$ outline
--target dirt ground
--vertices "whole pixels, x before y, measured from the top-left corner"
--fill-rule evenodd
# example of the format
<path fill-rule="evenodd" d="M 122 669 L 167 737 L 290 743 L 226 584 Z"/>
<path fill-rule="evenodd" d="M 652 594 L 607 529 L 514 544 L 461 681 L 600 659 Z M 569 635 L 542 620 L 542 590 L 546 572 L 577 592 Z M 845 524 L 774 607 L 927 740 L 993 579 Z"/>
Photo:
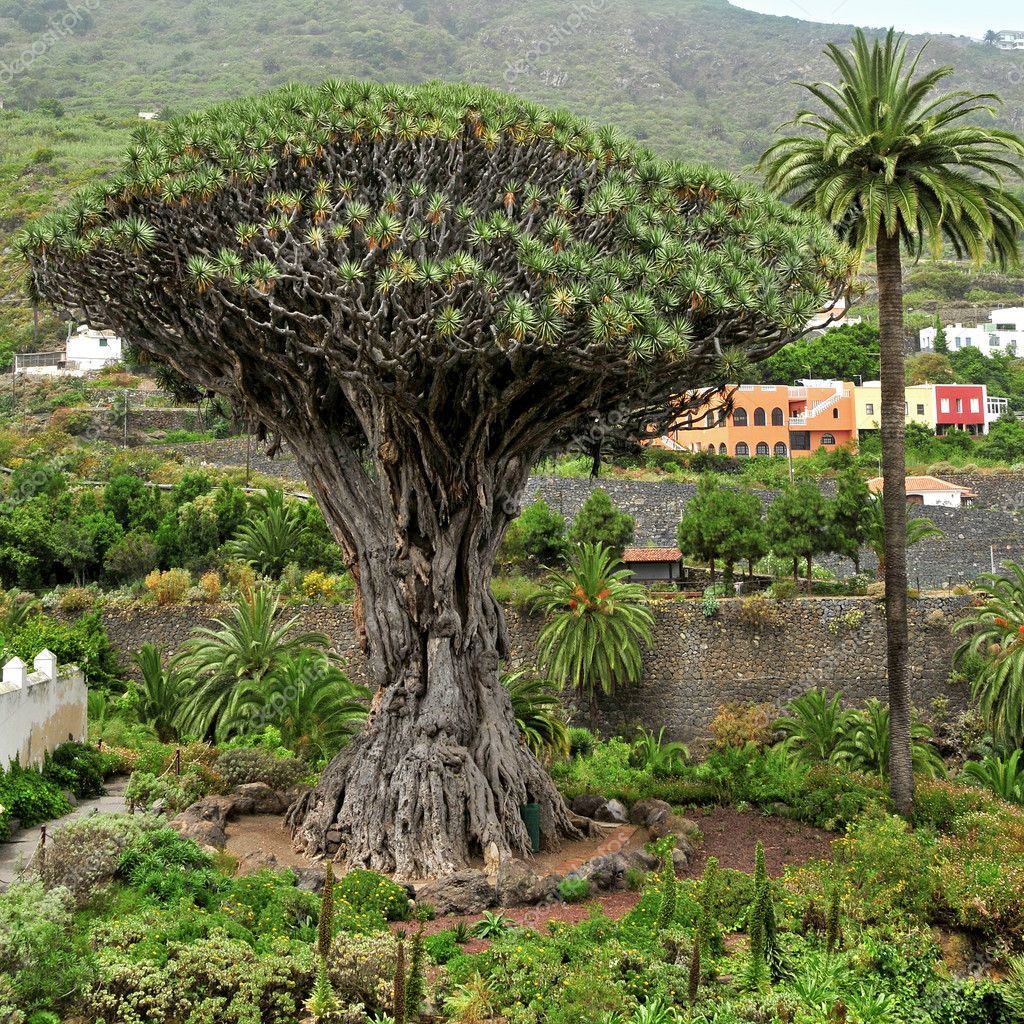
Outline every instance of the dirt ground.
<path fill-rule="evenodd" d="M 697 850 L 682 877 L 699 878 L 709 857 L 717 857 L 721 867 L 753 872 L 757 840 L 764 844 L 767 871 L 773 877 L 780 877 L 785 866 L 802 864 L 810 859 L 830 859 L 832 835 L 822 830 L 785 818 L 765 815 L 755 810 L 742 811 L 731 808 L 716 808 L 690 813 L 704 837 L 697 837 Z M 253 852 L 274 853 L 280 868 L 310 866 L 310 862 L 294 850 L 280 816 L 256 815 L 230 822 L 227 829 L 227 852 L 240 860 Z M 539 873 L 565 875 L 595 856 L 641 847 L 648 837 L 645 830 L 630 826 L 606 829 L 601 837 L 565 845 L 559 852 L 538 855 L 530 864 Z M 515 924 L 543 930 L 550 921 L 573 923 L 586 919 L 597 905 L 610 918 L 619 919 L 635 907 L 640 893 L 625 891 L 606 894 L 579 904 L 556 903 L 548 906 L 504 909 L 502 913 Z M 470 926 L 483 915 L 461 917 L 440 917 L 424 925 L 428 935 L 448 928 L 461 921 Z M 487 945 L 477 939 L 466 947 L 468 953 Z M 408 922 L 394 926 L 408 931 Z"/>

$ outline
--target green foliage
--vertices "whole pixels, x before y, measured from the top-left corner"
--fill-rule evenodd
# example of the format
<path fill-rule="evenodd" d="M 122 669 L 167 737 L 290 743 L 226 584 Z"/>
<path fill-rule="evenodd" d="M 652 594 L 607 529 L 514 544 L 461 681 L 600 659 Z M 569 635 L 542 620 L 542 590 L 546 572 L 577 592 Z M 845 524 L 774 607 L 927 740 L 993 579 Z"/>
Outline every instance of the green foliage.
<path fill-rule="evenodd" d="M 411 912 L 409 896 L 405 889 L 385 877 L 374 872 L 362 869 L 355 869 L 348 872 L 335 886 L 335 905 L 346 904 L 363 912 L 380 913 L 386 921 L 408 920 Z"/>
<path fill-rule="evenodd" d="M 286 790 L 301 780 L 308 769 L 304 762 L 292 756 L 278 756 L 272 751 L 258 747 L 237 747 L 221 752 L 216 761 L 216 771 L 232 787 L 254 783 L 262 783 L 276 790 Z"/>
<path fill-rule="evenodd" d="M 52 753 L 45 756 L 42 772 L 43 777 L 61 790 L 70 790 L 77 799 L 89 799 L 100 796 L 104 791 L 103 782 L 107 759 L 95 748 L 71 740 L 56 747 Z"/>
<path fill-rule="evenodd" d="M 511 922 L 502 914 L 489 911 L 485 911 L 482 918 L 472 929 L 473 937 L 488 939 L 498 938 L 511 928 Z"/>
<path fill-rule="evenodd" d="M 989 755 L 980 761 L 969 761 L 964 765 L 963 772 L 966 777 L 989 790 L 1001 799 L 1019 804 L 1024 805 L 1024 751 L 1016 749 L 1006 758 L 996 755 Z"/>
<path fill-rule="evenodd" d="M 755 368 L 755 372 L 761 382 L 772 384 L 788 384 L 801 379 L 837 380 L 852 381 L 858 378 L 866 380 L 878 379 L 879 332 L 877 328 L 866 323 L 834 327 L 818 337 L 802 339 L 785 347 Z"/>
<path fill-rule="evenodd" d="M 141 677 L 134 687 L 138 696 L 136 711 L 140 721 L 152 727 L 161 743 L 171 742 L 179 739 L 176 722 L 185 693 L 183 681 L 172 668 L 165 668 L 161 651 L 156 645 L 148 643 L 143 645 L 134 657 Z"/>
<path fill-rule="evenodd" d="M 0 816 L 0 838 L 8 833 L 10 818 L 17 818 L 23 827 L 28 827 L 48 821 L 69 812 L 71 808 L 60 787 L 33 767 L 22 767 L 14 760 L 5 771 L 0 768 L 0 806 L 4 809 Z"/>
<path fill-rule="evenodd" d="M 1024 746 L 1024 567 L 1011 560 L 1002 566 L 1006 575 L 984 573 L 976 584 L 982 595 L 983 601 L 953 626 L 954 631 L 968 631 L 968 636 L 954 652 L 954 667 L 978 667 L 971 680 L 973 698 L 978 702 L 992 732 L 998 741 L 1013 747 Z"/>
<path fill-rule="evenodd" d="M 829 527 L 829 504 L 814 481 L 798 480 L 786 484 L 769 507 L 765 519 L 765 530 L 769 547 L 776 556 L 794 560 L 807 559 L 809 580 L 811 577 L 811 564 L 815 556 L 832 550 L 832 537 Z"/>
<path fill-rule="evenodd" d="M 559 883 L 558 890 L 560 898 L 565 902 L 570 904 L 583 902 L 589 894 L 590 886 L 589 880 L 585 878 L 570 878 L 563 878 Z"/>
<path fill-rule="evenodd" d="M 294 559 L 296 550 L 302 543 L 303 524 L 295 502 L 286 499 L 282 490 L 268 490 L 262 502 L 257 505 L 249 518 L 239 527 L 235 536 L 226 546 L 226 551 L 231 557 L 251 565 L 263 575 L 275 579 L 279 578 L 286 565 Z"/>
<path fill-rule="evenodd" d="M 884 498 L 880 495 L 868 505 L 864 531 L 864 543 L 875 555 L 878 562 L 878 579 L 884 578 L 885 564 L 885 547 Z M 906 518 L 906 547 L 911 547 L 925 540 L 943 536 L 943 531 L 928 519 L 911 513 Z"/>
<path fill-rule="evenodd" d="M 802 759 L 812 762 L 829 762 L 837 759 L 842 743 L 848 734 L 851 712 L 841 706 L 842 694 L 837 692 L 831 696 L 826 688 L 812 690 L 790 701 L 787 707 L 789 714 L 780 718 L 774 723 L 773 730 L 783 735 L 783 747 Z"/>
<path fill-rule="evenodd" d="M 569 543 L 575 545 L 603 546 L 616 561 L 621 560 L 625 549 L 632 541 L 635 533 L 635 522 L 634 518 L 616 509 L 604 488 L 596 487 L 588 496 L 574 519 L 568 534 Z"/>
<path fill-rule="evenodd" d="M 695 495 L 686 506 L 677 531 L 678 544 L 684 555 L 709 564 L 713 574 L 716 561 L 723 562 L 726 581 L 731 584 L 734 563 L 746 560 L 753 562 L 762 557 L 767 549 L 760 500 L 751 492 L 720 484 L 715 476 L 706 474 L 701 478 Z"/>
<path fill-rule="evenodd" d="M 650 773 L 656 778 L 677 775 L 689 759 L 689 750 L 682 742 L 666 742 L 664 738 L 665 727 L 656 735 L 651 731 L 642 730 L 633 742 L 629 760 L 631 766 Z"/>
<path fill-rule="evenodd" d="M 503 565 L 553 567 L 563 560 L 567 547 L 565 518 L 551 509 L 543 499 L 539 499 L 527 506 L 509 526 L 497 559 Z"/>
<path fill-rule="evenodd" d="M 568 756 L 570 752 L 570 735 L 557 688 L 527 670 L 520 671 L 502 676 L 502 682 L 508 690 L 517 724 L 527 746 L 539 757 Z"/>
<path fill-rule="evenodd" d="M 584 544 L 572 554 L 568 570 L 551 573 L 545 578 L 544 589 L 536 601 L 536 607 L 548 615 L 538 640 L 538 662 L 548 678 L 586 694 L 609 693 L 617 686 L 638 681 L 642 672 L 642 649 L 651 643 L 652 614 L 647 606 L 647 595 L 642 585 L 625 582 L 629 571 L 617 567 L 612 554 L 599 545 Z"/>

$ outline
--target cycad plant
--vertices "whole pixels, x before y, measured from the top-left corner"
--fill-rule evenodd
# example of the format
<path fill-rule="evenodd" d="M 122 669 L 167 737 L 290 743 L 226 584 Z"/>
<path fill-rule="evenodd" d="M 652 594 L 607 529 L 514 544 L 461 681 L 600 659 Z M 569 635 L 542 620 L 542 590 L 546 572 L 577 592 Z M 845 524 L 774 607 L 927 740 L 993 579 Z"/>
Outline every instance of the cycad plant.
<path fill-rule="evenodd" d="M 783 747 L 801 759 L 813 762 L 826 762 L 834 760 L 848 730 L 851 712 L 841 706 L 841 693 L 829 694 L 827 688 L 813 689 L 789 702 L 787 706 L 789 714 L 778 719 L 773 725 L 773 730 L 783 735 Z"/>
<path fill-rule="evenodd" d="M 196 627 L 171 667 L 188 683 L 188 693 L 177 716 L 178 729 L 191 735 L 225 737 L 226 727 L 237 728 L 240 709 L 252 700 L 253 694 L 262 694 L 271 680 L 295 657 L 310 653 L 326 654 L 329 639 L 322 633 L 295 631 L 297 618 L 278 622 L 278 601 L 265 587 L 255 591 L 252 601 L 242 601 L 236 607 L 231 618 L 215 620 L 214 627 Z"/>
<path fill-rule="evenodd" d="M 233 539 L 227 543 L 226 549 L 230 556 L 251 565 L 263 575 L 275 579 L 279 578 L 286 565 L 295 559 L 295 552 L 303 538 L 303 527 L 301 518 L 293 504 L 287 500 L 282 490 L 272 488 L 267 491 L 263 500 L 250 516 L 239 528 Z"/>
<path fill-rule="evenodd" d="M 183 682 L 173 667 L 164 667 L 161 650 L 155 644 L 147 643 L 133 656 L 141 677 L 135 686 L 138 697 L 137 714 L 140 722 L 152 727 L 161 743 L 171 742 L 179 739 L 176 721 L 184 693 Z"/>
<path fill-rule="evenodd" d="M 970 609 L 970 613 L 954 625 L 954 632 L 968 630 L 970 635 L 954 651 L 954 667 L 966 668 L 974 661 L 982 666 L 972 674 L 972 692 L 997 742 L 1013 747 L 1024 747 L 1024 566 L 1008 560 L 1003 566 L 1004 575 L 988 573 L 980 577 L 977 587 L 983 596 L 981 603 Z"/>
<path fill-rule="evenodd" d="M 947 242 L 958 256 L 969 255 L 979 264 L 986 253 L 1000 265 L 1018 262 L 1024 202 L 1004 187 L 1004 175 L 1022 175 L 1024 140 L 1011 132 L 978 123 L 979 118 L 995 114 L 998 97 L 961 91 L 939 94 L 938 87 L 955 69 L 941 65 L 919 73 L 921 53 L 910 59 L 905 40 L 893 32 L 872 42 L 858 29 L 850 53 L 833 44 L 826 51 L 838 74 L 838 83 L 804 84 L 817 106 L 799 111 L 792 123 L 800 132 L 775 142 L 761 158 L 769 186 L 803 210 L 813 210 L 862 255 L 874 249 L 878 285 L 882 399 L 881 406 L 884 494 L 884 574 L 886 588 L 887 666 L 893 737 L 890 782 L 894 802 L 901 813 L 910 813 L 913 801 L 906 552 L 905 455 L 905 349 L 902 252 L 918 258 L 927 245 L 936 257 Z"/>
<path fill-rule="evenodd" d="M 538 646 L 539 664 L 548 677 L 594 698 L 598 692 L 608 694 L 618 685 L 639 682 L 643 668 L 643 648 L 652 642 L 653 616 L 648 606 L 646 591 L 642 585 L 626 582 L 629 574 L 601 544 L 583 544 L 570 554 L 568 569 L 548 574 L 534 606 L 549 616 L 540 634 Z"/>
<path fill-rule="evenodd" d="M 846 734 L 835 756 L 859 771 L 885 776 L 889 772 L 891 733 L 889 708 L 876 698 L 870 698 L 862 708 L 852 712 L 848 721 Z M 932 729 L 916 718 L 911 719 L 912 762 L 914 772 L 932 778 L 945 775 L 945 765 L 938 751 L 931 741 L 933 737 Z"/>
<path fill-rule="evenodd" d="M 979 761 L 968 761 L 963 768 L 963 774 L 970 780 L 986 788 L 1003 800 L 1024 805 L 1024 762 L 1021 761 L 1024 751 L 1016 749 L 1006 758 L 996 755 L 990 755 Z"/>
<path fill-rule="evenodd" d="M 514 673 L 503 675 L 502 682 L 509 692 L 516 721 L 524 741 L 533 753 L 542 759 L 554 756 L 568 757 L 571 749 L 570 735 L 557 689 L 552 683 L 527 670 L 521 670 Z"/>

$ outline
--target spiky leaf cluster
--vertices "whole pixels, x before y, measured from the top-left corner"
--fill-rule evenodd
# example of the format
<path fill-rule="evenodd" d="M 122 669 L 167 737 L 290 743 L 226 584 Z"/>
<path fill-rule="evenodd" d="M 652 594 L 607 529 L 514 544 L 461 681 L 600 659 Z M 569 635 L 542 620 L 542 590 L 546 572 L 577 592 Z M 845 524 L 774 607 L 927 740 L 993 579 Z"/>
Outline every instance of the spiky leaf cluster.
<path fill-rule="evenodd" d="M 466 388 L 493 403 L 510 442 L 526 444 L 523 391 L 512 380 L 534 386 L 530 406 L 545 405 L 559 429 L 643 386 L 679 394 L 739 359 L 760 358 L 794 336 L 847 285 L 853 257 L 820 223 L 713 169 L 659 160 L 617 132 L 484 88 L 434 83 L 418 87 L 332 81 L 227 104 L 135 132 L 120 174 L 79 194 L 62 210 L 31 225 L 18 242 L 42 295 L 123 333 L 205 386 L 229 394 L 281 425 L 312 403 L 336 425 L 367 433 L 355 392 L 375 395 L 411 417 L 447 413 L 457 429 Z"/>

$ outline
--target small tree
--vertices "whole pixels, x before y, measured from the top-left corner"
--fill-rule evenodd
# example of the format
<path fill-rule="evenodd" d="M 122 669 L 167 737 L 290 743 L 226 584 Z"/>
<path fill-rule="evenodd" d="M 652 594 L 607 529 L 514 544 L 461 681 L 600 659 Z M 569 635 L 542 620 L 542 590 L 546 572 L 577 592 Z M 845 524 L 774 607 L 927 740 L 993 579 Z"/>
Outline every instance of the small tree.
<path fill-rule="evenodd" d="M 941 354 L 945 354 L 949 352 L 946 334 L 939 315 L 937 314 L 934 321 L 934 325 L 936 334 L 933 345 L 934 352 Z"/>
<path fill-rule="evenodd" d="M 851 467 L 841 473 L 837 479 L 836 495 L 830 506 L 831 551 L 849 558 L 854 562 L 855 572 L 860 572 L 860 555 L 867 531 L 867 519 L 870 510 L 871 494 L 859 471 Z"/>
<path fill-rule="evenodd" d="M 519 564 L 531 563 L 538 566 L 553 566 L 562 561 L 566 551 L 566 524 L 563 516 L 550 508 L 545 500 L 538 498 L 535 502 L 527 506 L 509 526 L 498 555 L 498 563 Z"/>
<path fill-rule="evenodd" d="M 635 532 L 635 519 L 615 508 L 604 488 L 595 488 L 583 503 L 569 531 L 569 541 L 573 544 L 602 544 L 618 561 L 622 558 L 626 546 L 633 540 Z"/>
<path fill-rule="evenodd" d="M 677 531 L 678 544 L 683 553 L 710 564 L 713 580 L 715 575 L 715 560 L 722 560 L 725 583 L 731 587 L 735 562 L 746 560 L 751 563 L 765 554 L 767 547 L 760 500 L 753 493 L 720 484 L 715 476 L 709 474 L 702 477 L 696 494 L 687 505 Z"/>
<path fill-rule="evenodd" d="M 778 556 L 792 559 L 794 580 L 798 577 L 799 559 L 805 558 L 808 590 L 812 583 L 813 558 L 818 554 L 831 551 L 832 537 L 829 503 L 812 480 L 800 480 L 786 485 L 769 508 L 764 521 L 769 547 Z"/>

